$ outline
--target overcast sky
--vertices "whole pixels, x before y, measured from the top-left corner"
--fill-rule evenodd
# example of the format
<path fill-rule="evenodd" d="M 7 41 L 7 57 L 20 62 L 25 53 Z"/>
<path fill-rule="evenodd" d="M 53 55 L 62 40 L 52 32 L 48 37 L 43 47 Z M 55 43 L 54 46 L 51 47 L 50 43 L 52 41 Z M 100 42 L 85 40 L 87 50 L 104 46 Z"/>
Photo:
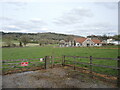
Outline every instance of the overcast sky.
<path fill-rule="evenodd" d="M 68 2 L 69 1 L 63 2 L 65 1 L 57 2 L 54 1 L 50 2 L 11 2 L 5 1 L 7 2 L 0 2 L 0 30 L 6 32 L 27 32 L 31 33 L 44 32 L 51 32 L 67 34 L 72 34 L 82 36 L 93 35 L 104 35 L 102 34 L 113 35 L 118 34 L 118 2 L 79 2 L 79 0 L 78 1 L 74 1 Z"/>

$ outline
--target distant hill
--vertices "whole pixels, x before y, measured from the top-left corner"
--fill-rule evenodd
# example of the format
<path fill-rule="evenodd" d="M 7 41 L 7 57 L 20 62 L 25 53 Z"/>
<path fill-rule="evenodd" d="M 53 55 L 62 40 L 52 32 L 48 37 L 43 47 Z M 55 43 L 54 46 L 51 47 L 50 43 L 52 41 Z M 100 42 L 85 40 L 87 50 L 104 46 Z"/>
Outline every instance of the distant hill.
<path fill-rule="evenodd" d="M 42 33 L 25 33 L 11 32 L 7 32 L 9 33 L 4 32 L 0 32 L 0 34 L 2 34 L 3 39 L 7 36 L 11 36 L 14 40 L 18 40 L 21 36 L 26 35 L 31 39 L 29 40 L 33 40 L 36 41 L 40 39 L 44 39 L 53 40 L 65 40 L 66 38 L 73 37 L 73 38 L 76 37 L 81 37 L 83 36 L 71 35 L 66 34 L 54 33 L 50 32 Z"/>

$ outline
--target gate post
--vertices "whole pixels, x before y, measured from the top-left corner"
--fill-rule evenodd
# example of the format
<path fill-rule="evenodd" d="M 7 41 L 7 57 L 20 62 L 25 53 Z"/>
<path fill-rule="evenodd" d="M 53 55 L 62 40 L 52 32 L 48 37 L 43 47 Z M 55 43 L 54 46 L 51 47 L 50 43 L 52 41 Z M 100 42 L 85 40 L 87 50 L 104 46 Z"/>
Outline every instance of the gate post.
<path fill-rule="evenodd" d="M 118 56 L 118 69 L 117 82 L 117 87 L 120 88 L 120 56 Z"/>
<path fill-rule="evenodd" d="M 90 56 L 90 73 L 92 78 L 93 78 L 92 71 L 92 56 Z"/>
<path fill-rule="evenodd" d="M 74 56 L 74 70 L 75 70 L 76 58 Z"/>
<path fill-rule="evenodd" d="M 51 67 L 52 69 L 54 66 L 54 58 L 55 57 L 51 56 L 51 62 L 52 60 Z"/>
<path fill-rule="evenodd" d="M 65 66 L 65 57 L 64 55 L 62 59 L 64 59 L 62 61 L 62 65 Z"/>
<path fill-rule="evenodd" d="M 45 56 L 45 69 L 48 69 L 48 56 Z"/>

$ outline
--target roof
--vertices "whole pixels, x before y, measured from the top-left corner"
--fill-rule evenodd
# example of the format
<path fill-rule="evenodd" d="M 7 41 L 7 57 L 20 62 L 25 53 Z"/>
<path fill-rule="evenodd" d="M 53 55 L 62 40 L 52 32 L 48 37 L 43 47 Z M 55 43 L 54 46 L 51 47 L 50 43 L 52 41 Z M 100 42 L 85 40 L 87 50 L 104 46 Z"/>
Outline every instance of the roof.
<path fill-rule="evenodd" d="M 93 39 L 91 40 L 95 43 L 101 43 L 101 41 L 97 39 Z"/>
<path fill-rule="evenodd" d="M 65 43 L 65 41 L 64 40 L 60 40 L 60 43 Z"/>
<path fill-rule="evenodd" d="M 82 43 L 88 38 L 75 38 L 74 40 L 77 42 Z M 97 39 L 90 39 L 95 43 L 101 43 L 101 41 Z"/>
<path fill-rule="evenodd" d="M 74 40 L 77 42 L 82 43 L 88 38 L 75 38 Z"/>

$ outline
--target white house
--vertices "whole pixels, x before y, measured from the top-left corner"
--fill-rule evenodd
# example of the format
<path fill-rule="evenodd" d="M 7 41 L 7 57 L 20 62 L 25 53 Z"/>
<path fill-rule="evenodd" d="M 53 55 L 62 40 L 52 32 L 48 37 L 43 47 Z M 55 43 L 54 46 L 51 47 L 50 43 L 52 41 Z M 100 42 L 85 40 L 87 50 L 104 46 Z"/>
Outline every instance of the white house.
<path fill-rule="evenodd" d="M 107 39 L 107 44 L 111 44 L 109 43 L 116 45 L 120 45 L 120 41 L 116 41 L 113 39 Z"/>
<path fill-rule="evenodd" d="M 107 39 L 107 43 L 111 43 L 115 40 L 112 39 Z"/>
<path fill-rule="evenodd" d="M 75 46 L 78 47 L 83 46 L 87 47 L 92 46 L 102 46 L 102 45 L 101 41 L 97 39 L 85 38 L 75 38 L 71 41 L 64 41 L 62 40 L 59 42 L 63 42 L 59 45 L 62 47 L 64 46 L 65 47 L 71 47 Z"/>
<path fill-rule="evenodd" d="M 102 46 L 102 45 L 101 41 L 97 39 L 85 38 L 76 38 L 74 39 L 76 43 L 77 48 L 79 46 L 88 46 L 86 47 L 91 46 Z"/>
<path fill-rule="evenodd" d="M 113 41 L 112 43 L 115 45 L 120 45 L 120 41 Z"/>

